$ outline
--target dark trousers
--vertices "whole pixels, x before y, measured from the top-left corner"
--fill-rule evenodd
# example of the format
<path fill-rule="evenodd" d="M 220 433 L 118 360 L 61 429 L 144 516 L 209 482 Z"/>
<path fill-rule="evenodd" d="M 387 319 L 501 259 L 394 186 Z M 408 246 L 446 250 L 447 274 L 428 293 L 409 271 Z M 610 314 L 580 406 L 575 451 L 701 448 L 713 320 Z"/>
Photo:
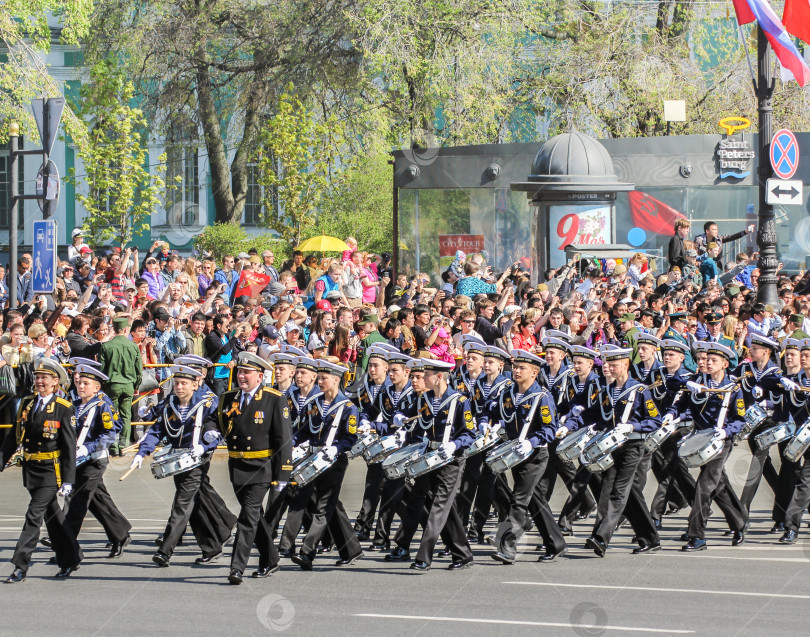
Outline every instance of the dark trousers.
<path fill-rule="evenodd" d="M 482 452 L 466 459 L 465 465 L 458 493 L 456 499 L 456 507 L 464 529 L 469 528 L 470 516 L 476 498 L 476 494 L 481 487 L 481 481 L 483 473 L 486 452 Z"/>
<path fill-rule="evenodd" d="M 370 534 L 374 526 L 375 516 L 380 501 L 385 479 L 382 463 L 374 463 L 367 466 L 365 485 L 361 509 L 356 518 L 354 528 L 355 531 Z"/>
<path fill-rule="evenodd" d="M 641 546 L 659 543 L 659 538 L 643 496 L 640 485 L 638 470 L 645 451 L 642 440 L 630 440 L 622 447 L 613 453 L 614 465 L 603 473 L 603 481 L 597 509 L 597 516 L 592 535 L 608 545 L 620 518 L 623 514 L 630 523 Z"/>
<path fill-rule="evenodd" d="M 203 479 L 207 474 L 209 467 L 209 462 L 201 466 L 173 476 L 176 490 L 170 514 L 159 550 L 167 556 L 171 556 L 178 542 L 184 533 L 191 517 L 193 510 L 198 499 L 199 492 Z"/>
<path fill-rule="evenodd" d="M 750 507 L 758 488 L 760 481 L 764 477 L 775 494 L 778 488 L 778 475 L 770 456 L 770 448 L 759 450 L 755 441 L 755 436 L 774 425 L 770 419 L 753 431 L 747 441 L 753 456 L 744 488 L 740 497 L 740 501 L 744 506 L 746 511 L 750 511 Z"/>
<path fill-rule="evenodd" d="M 540 482 L 540 486 L 547 501 L 551 500 L 558 475 L 562 479 L 570 495 L 576 472 L 576 467 L 573 462 L 566 462 L 559 458 L 556 452 L 557 448 L 561 441 L 556 439 L 548 447 L 549 458 L 548 463 Z M 596 503 L 586 491 L 583 495 L 585 511 L 591 511 L 596 505 Z"/>
<path fill-rule="evenodd" d="M 731 439 L 726 439 L 722 453 L 701 467 L 696 483 L 695 498 L 688 521 L 688 535 L 695 538 L 705 539 L 705 531 L 712 501 L 715 501 L 723 513 L 731 530 L 738 531 L 743 529 L 748 518 L 747 510 L 734 493 L 724 469 L 724 465 L 733 447 Z"/>
<path fill-rule="evenodd" d="M 800 471 L 798 480 L 790 502 L 786 511 L 784 523 L 787 529 L 798 532 L 804 510 L 810 505 L 810 450 L 804 454 L 804 463 Z"/>
<path fill-rule="evenodd" d="M 589 487 L 592 494 L 591 499 L 594 503 L 598 500 L 601 491 L 602 479 L 602 473 L 593 473 L 584 466 L 580 466 L 577 470 L 575 477 L 570 489 L 570 494 L 561 511 L 558 523 L 559 526 L 565 528 L 572 528 L 578 512 L 588 513 L 593 509 L 584 508 L 584 504 L 586 500 L 585 496 Z"/>
<path fill-rule="evenodd" d="M 73 491 L 67 502 L 65 509 L 65 517 L 75 537 L 78 536 L 87 513 L 88 509 L 103 527 L 110 542 L 124 542 L 132 526 L 116 506 L 108 492 L 103 481 L 103 475 L 108 465 L 107 459 L 88 460 L 76 469 L 76 483 Z"/>
<path fill-rule="evenodd" d="M 498 535 L 500 543 L 500 551 L 509 558 L 514 559 L 517 552 L 517 543 L 522 536 L 527 525 L 531 505 L 532 516 L 548 551 L 558 552 L 565 548 L 566 544 L 542 490 L 538 486 L 549 459 L 549 451 L 545 448 L 537 448 L 526 460 L 511 469 L 514 486 L 510 492 L 508 517 L 499 526 Z"/>
<path fill-rule="evenodd" d="M 380 508 L 375 533 L 373 539 L 373 543 L 379 545 L 390 545 L 390 540 L 391 528 L 395 514 L 396 514 L 405 496 L 406 488 L 405 477 L 393 480 L 386 480 L 383 486 L 380 503 Z"/>
<path fill-rule="evenodd" d="M 15 567 L 27 572 L 31 561 L 31 557 L 39 539 L 41 526 L 44 521 L 50 539 L 60 568 L 66 568 L 78 565 L 83 558 L 78 542 L 58 502 L 56 486 L 42 486 L 28 489 L 31 498 L 27 510 L 23 527 L 11 561 Z"/>
<path fill-rule="evenodd" d="M 466 561 L 472 559 L 472 553 L 457 511 L 453 505 L 459 488 L 465 462 L 464 458 L 458 458 L 449 464 L 416 478 L 407 499 L 405 515 L 395 539 L 398 546 L 408 550 L 425 508 L 429 511 L 416 559 L 431 564 L 434 550 L 440 534 L 451 553 L 454 561 Z"/>
<path fill-rule="evenodd" d="M 362 551 L 340 498 L 341 487 L 348 465 L 348 460 L 344 454 L 340 454 L 333 465 L 311 483 L 315 500 L 310 525 L 301 547 L 301 553 L 314 559 L 318 543 L 328 529 L 342 559 L 348 559 L 357 555 Z M 300 505 L 297 499 L 290 507 L 290 512 Z"/>
<path fill-rule="evenodd" d="M 189 521 L 189 525 L 204 556 L 218 555 L 222 550 L 223 544 L 230 538 L 237 521 L 237 517 L 228 508 L 223 499 L 213 487 L 206 471 L 201 481 L 199 491 Z"/>
<path fill-rule="evenodd" d="M 269 483 L 264 482 L 254 484 L 240 485 L 234 484 L 234 491 L 240 506 L 240 510 L 236 523 L 236 533 L 231 560 L 230 568 L 243 573 L 246 568 L 254 542 L 259 554 L 259 568 L 274 567 L 279 563 L 279 555 L 273 542 L 271 530 L 264 517 L 263 504 L 264 499 L 270 487 Z"/>
<path fill-rule="evenodd" d="M 790 441 L 785 441 L 778 444 L 781 463 L 779 471 L 772 512 L 772 519 L 776 522 L 785 522 L 786 512 L 790 504 L 796 486 L 798 482 L 801 469 L 800 463 L 793 462 L 784 457 L 784 451 Z"/>
<path fill-rule="evenodd" d="M 654 461 L 653 466 L 659 484 L 650 506 L 651 514 L 654 519 L 660 519 L 666 510 L 668 501 L 678 508 L 683 508 L 694 501 L 695 483 L 694 479 L 678 456 L 678 443 L 684 436 L 677 433 L 669 437 L 656 452 L 655 456 L 659 458 L 658 463 Z"/>

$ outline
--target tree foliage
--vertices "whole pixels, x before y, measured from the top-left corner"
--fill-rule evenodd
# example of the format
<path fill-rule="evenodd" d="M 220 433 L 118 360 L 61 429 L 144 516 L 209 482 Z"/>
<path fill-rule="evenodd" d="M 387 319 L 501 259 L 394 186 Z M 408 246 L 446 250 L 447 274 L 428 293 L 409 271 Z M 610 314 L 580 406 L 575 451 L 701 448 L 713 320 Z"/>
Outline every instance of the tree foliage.
<path fill-rule="evenodd" d="M 269 249 L 273 250 L 278 265 L 292 253 L 288 244 L 268 234 L 256 236 L 248 234 L 243 227 L 229 223 L 217 223 L 206 227 L 201 234 L 196 237 L 194 242 L 195 250 L 199 256 L 211 256 L 220 264 L 225 255 L 236 255 L 241 252 L 246 252 L 255 247 L 259 254 L 264 250 Z"/>
<path fill-rule="evenodd" d="M 123 246 L 149 227 L 148 221 L 154 209 L 159 206 L 166 186 L 159 170 L 150 175 L 144 133 L 146 122 L 141 110 L 132 106 L 134 89 L 116 60 L 108 59 L 93 66 L 90 72 L 90 83 L 82 87 L 80 114 L 90 126 L 87 144 L 78 151 L 84 165 L 84 175 L 72 177 L 77 186 L 77 197 L 87 213 L 83 227 L 92 245 L 98 245 L 111 240 Z M 161 157 L 158 162 L 165 165 L 165 157 Z"/>

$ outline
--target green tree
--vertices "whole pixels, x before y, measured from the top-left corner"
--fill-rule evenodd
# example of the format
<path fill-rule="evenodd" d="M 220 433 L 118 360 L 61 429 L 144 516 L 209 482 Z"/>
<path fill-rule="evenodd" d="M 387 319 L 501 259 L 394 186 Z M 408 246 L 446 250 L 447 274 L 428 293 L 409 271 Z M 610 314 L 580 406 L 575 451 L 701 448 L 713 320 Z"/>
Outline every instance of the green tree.
<path fill-rule="evenodd" d="M 5 0 L 0 6 L 0 47 L 3 51 L 3 62 L 0 66 L 0 121 L 4 121 L 3 136 L 7 135 L 7 124 L 13 121 L 20 123 L 22 133 L 32 139 L 37 139 L 38 133 L 34 120 L 30 113 L 30 103 L 33 98 L 50 97 L 59 97 L 61 93 L 59 85 L 44 63 L 45 55 L 50 49 L 54 36 L 63 44 L 76 45 L 88 32 L 93 4 L 93 0 Z M 76 144 L 83 144 L 85 137 L 85 127 L 70 109 L 66 109 L 62 118 L 65 128 Z M 59 28 L 52 32 L 48 23 L 49 14 L 59 18 Z"/>
<path fill-rule="evenodd" d="M 113 58 L 93 65 L 90 74 L 90 83 L 82 87 L 80 114 L 90 125 L 87 145 L 78 151 L 84 165 L 84 176 L 72 176 L 76 186 L 77 198 L 87 213 L 83 227 L 92 244 L 98 245 L 112 240 L 122 246 L 150 227 L 149 220 L 154 209 L 161 204 L 161 197 L 165 190 L 165 183 L 159 171 L 153 175 L 149 172 L 144 134 L 146 122 L 141 110 L 132 106 L 134 89 L 125 72 Z M 158 162 L 165 163 L 163 155 Z"/>
<path fill-rule="evenodd" d="M 320 121 L 299 97 L 285 92 L 280 98 L 276 107 L 276 114 L 270 119 L 260 135 L 260 153 L 258 163 L 259 184 L 263 187 L 263 224 L 292 246 L 297 246 L 316 222 L 317 213 L 329 190 L 338 186 L 347 169 L 338 167 L 339 152 L 344 140 L 342 127 L 333 114 Z M 273 214 L 278 203 L 279 215 Z"/>
<path fill-rule="evenodd" d="M 246 252 L 252 248 L 256 248 L 260 255 L 263 250 L 272 249 L 276 257 L 276 263 L 280 266 L 283 260 L 289 257 L 291 253 L 289 245 L 268 234 L 260 235 L 251 235 L 246 232 L 243 227 L 228 223 L 217 223 L 212 226 L 207 226 L 200 235 L 195 238 L 194 245 L 197 252 L 200 256 L 210 256 L 220 263 L 225 255 L 235 255 L 241 252 Z"/>

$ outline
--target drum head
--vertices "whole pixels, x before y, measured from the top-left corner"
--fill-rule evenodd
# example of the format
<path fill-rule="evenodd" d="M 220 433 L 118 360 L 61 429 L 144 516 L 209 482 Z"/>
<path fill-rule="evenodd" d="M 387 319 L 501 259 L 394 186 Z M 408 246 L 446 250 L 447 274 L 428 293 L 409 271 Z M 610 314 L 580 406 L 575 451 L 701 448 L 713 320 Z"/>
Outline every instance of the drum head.
<path fill-rule="evenodd" d="M 565 437 L 558 447 L 558 452 L 577 445 L 581 440 L 589 434 L 588 428 L 583 428 Z"/>
<path fill-rule="evenodd" d="M 679 455 L 683 457 L 691 455 L 701 450 L 707 446 L 714 437 L 714 430 L 707 430 L 707 431 L 695 434 L 685 441 L 684 441 L 679 450 Z"/>

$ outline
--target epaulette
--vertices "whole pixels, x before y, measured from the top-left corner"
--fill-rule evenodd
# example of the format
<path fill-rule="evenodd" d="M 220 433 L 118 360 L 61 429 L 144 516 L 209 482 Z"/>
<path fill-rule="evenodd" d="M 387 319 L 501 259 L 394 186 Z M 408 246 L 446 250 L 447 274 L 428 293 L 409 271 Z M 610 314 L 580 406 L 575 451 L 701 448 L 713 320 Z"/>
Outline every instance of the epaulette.
<path fill-rule="evenodd" d="M 69 408 L 72 408 L 73 406 L 69 401 L 63 398 L 57 396 L 55 400 L 56 400 L 57 403 Z"/>
<path fill-rule="evenodd" d="M 282 392 L 279 391 L 271 387 L 267 386 L 266 385 L 263 389 L 263 390 L 272 394 L 272 395 L 279 396 L 283 396 Z"/>

